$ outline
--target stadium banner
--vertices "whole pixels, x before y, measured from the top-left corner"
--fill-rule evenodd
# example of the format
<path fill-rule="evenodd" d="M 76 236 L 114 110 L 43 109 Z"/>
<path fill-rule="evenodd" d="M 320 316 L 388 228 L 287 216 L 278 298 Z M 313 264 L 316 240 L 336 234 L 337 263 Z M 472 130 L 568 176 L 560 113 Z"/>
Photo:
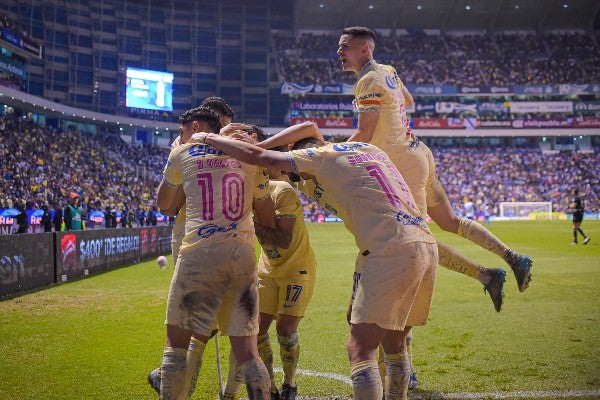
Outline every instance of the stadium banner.
<path fill-rule="evenodd" d="M 477 111 L 480 113 L 503 113 L 509 111 L 509 103 L 503 102 L 477 102 Z"/>
<path fill-rule="evenodd" d="M 348 111 L 353 112 L 354 108 L 352 102 L 320 102 L 298 101 L 293 101 L 290 106 L 290 110 L 311 111 Z"/>
<path fill-rule="evenodd" d="M 573 119 L 573 127 L 578 128 L 600 128 L 600 117 L 579 117 Z"/>
<path fill-rule="evenodd" d="M 559 94 L 596 94 L 600 93 L 600 84 L 558 84 L 558 90 Z"/>
<path fill-rule="evenodd" d="M 43 233 L 34 235 L 26 234 L 6 236 L 0 240 L 0 297 L 11 295 L 47 286 L 54 282 L 54 233 Z"/>
<path fill-rule="evenodd" d="M 598 101 L 581 101 L 574 103 L 573 107 L 575 112 L 600 112 L 600 102 Z"/>
<path fill-rule="evenodd" d="M 144 228 L 123 228 L 60 232 L 56 234 L 56 282 L 63 282 L 84 277 L 90 274 L 124 265 L 171 251 L 171 236 L 172 226 L 156 226 Z"/>
<path fill-rule="evenodd" d="M 573 101 L 545 101 L 543 102 L 510 102 L 509 105 L 511 113 L 573 113 Z"/>
<path fill-rule="evenodd" d="M 316 123 L 319 128 L 351 128 L 355 127 L 354 118 L 322 118 L 300 117 L 291 117 L 290 120 L 291 125 L 299 124 L 300 123 L 310 121 Z"/>
<path fill-rule="evenodd" d="M 448 128 L 448 121 L 444 118 L 413 118 L 412 120 L 415 129 L 443 129 Z"/>
<path fill-rule="evenodd" d="M 478 128 L 510 128 L 512 124 L 512 120 L 496 120 L 498 121 L 490 120 L 480 120 L 477 122 Z"/>
<path fill-rule="evenodd" d="M 414 95 L 454 95 L 458 94 L 457 87 L 454 85 L 413 85 L 407 84 L 406 86 L 409 91 Z"/>
<path fill-rule="evenodd" d="M 572 127 L 572 118 L 563 118 L 558 117 L 554 118 L 544 118 L 522 119 L 514 119 L 511 124 L 512 128 L 520 129 L 525 128 L 568 128 Z"/>
<path fill-rule="evenodd" d="M 351 85 L 333 84 L 305 83 L 300 83 L 302 84 L 287 82 L 283 82 L 281 86 L 281 94 L 324 94 L 353 94 Z"/>
<path fill-rule="evenodd" d="M 514 94 L 521 95 L 540 95 L 559 94 L 558 87 L 559 86 L 553 85 L 513 85 Z"/>
<path fill-rule="evenodd" d="M 39 58 L 42 58 L 42 47 L 38 44 L 33 42 L 27 38 L 24 38 L 7 27 L 3 27 L 0 31 L 0 45 L 3 42 L 13 47 L 24 51 Z"/>
<path fill-rule="evenodd" d="M 22 79 L 26 79 L 26 66 L 19 62 L 10 59 L 0 54 L 0 71 L 5 71 L 9 73 Z"/>
<path fill-rule="evenodd" d="M 511 86 L 502 85 L 504 86 L 458 86 L 458 93 L 463 94 L 512 94 L 513 90 Z"/>
<path fill-rule="evenodd" d="M 435 111 L 440 114 L 463 113 L 477 113 L 477 103 L 473 102 L 467 102 L 461 103 L 463 102 L 435 102 Z"/>

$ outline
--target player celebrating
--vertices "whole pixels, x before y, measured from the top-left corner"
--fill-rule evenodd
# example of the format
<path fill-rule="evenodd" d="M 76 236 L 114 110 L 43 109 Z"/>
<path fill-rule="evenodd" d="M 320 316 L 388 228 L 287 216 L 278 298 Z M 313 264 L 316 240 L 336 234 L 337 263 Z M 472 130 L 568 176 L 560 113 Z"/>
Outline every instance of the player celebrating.
<path fill-rule="evenodd" d="M 357 280 L 351 319 L 350 336 L 347 347 L 350 361 L 355 399 L 380 399 L 384 393 L 376 359 L 377 346 L 382 343 L 386 353 L 386 366 L 389 373 L 389 389 L 386 395 L 388 399 L 406 399 L 410 369 L 404 340 L 411 326 L 426 324 L 431 302 L 437 264 L 437 245 L 403 179 L 386 154 L 376 147 L 365 143 L 324 144 L 322 140 L 311 138 L 296 143 L 298 150 L 282 153 L 262 149 L 252 145 L 209 133 L 194 134 L 194 140 L 208 144 L 242 161 L 284 171 L 300 173 L 307 181 L 303 189 L 324 207 L 341 216 L 346 227 L 354 236 L 360 253 L 356 263 Z M 306 124 L 286 129 L 297 137 L 291 141 L 307 138 Z"/>
<path fill-rule="evenodd" d="M 260 318 L 258 344 L 259 353 L 269 372 L 271 380 L 271 399 L 292 400 L 296 398 L 297 388 L 295 378 L 300 351 L 300 343 L 297 331 L 301 319 L 304 315 L 313 293 L 316 274 L 316 258 L 309 241 L 308 234 L 303 217 L 302 205 L 293 187 L 286 181 L 280 179 L 280 172 L 272 170 L 270 174 L 269 191 L 275 207 L 276 219 L 276 229 L 255 223 L 255 231 L 262 247 L 258 265 L 259 271 L 259 296 Z M 277 338 L 280 345 L 280 357 L 283 368 L 283 383 L 279 394 L 274 378 L 273 367 L 273 352 L 268 331 L 274 318 L 276 321 Z M 235 371 L 234 360 L 230 364 L 224 399 L 233 400 L 238 398 L 241 384 L 240 374 Z M 231 124 L 230 131 L 247 132 L 256 141 L 263 141 L 266 137 L 260 127 L 253 125 Z"/>
<path fill-rule="evenodd" d="M 251 398 L 267 400 L 269 396 L 269 374 L 257 353 L 256 336 L 258 329 L 258 312 L 257 275 L 253 244 L 252 204 L 257 221 L 273 227 L 273 205 L 266 189 L 266 180 L 255 187 L 256 168 L 231 159 L 207 146 L 187 142 L 194 132 L 205 131 L 218 132 L 220 128 L 218 116 L 207 108 L 199 107 L 188 111 L 180 117 L 180 137 L 185 144 L 172 150 L 157 195 L 159 207 L 166 210 L 173 206 L 178 186 L 183 185 L 186 201 L 186 230 L 168 296 L 166 321 L 167 337 L 161 370 L 161 399 L 187 399 L 191 394 L 186 392 L 187 375 L 198 372 L 187 363 L 191 333 L 196 332 L 202 348 L 194 349 L 201 355 L 210 336 L 215 319 L 219 319 L 219 326 L 229 335 L 233 351 L 243 373 Z"/>

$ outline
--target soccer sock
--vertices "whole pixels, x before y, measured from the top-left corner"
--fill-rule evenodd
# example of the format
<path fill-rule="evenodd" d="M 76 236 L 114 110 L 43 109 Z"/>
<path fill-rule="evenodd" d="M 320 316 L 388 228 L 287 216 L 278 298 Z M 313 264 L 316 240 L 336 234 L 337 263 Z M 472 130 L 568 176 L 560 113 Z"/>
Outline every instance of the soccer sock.
<path fill-rule="evenodd" d="M 577 237 L 578 229 L 574 229 L 573 232 L 574 242 L 577 242 Z"/>
<path fill-rule="evenodd" d="M 412 350 L 413 334 L 413 330 L 411 329 L 408 333 L 405 340 L 406 348 L 407 355 L 410 366 L 410 371 L 412 374 L 415 370 L 413 365 Z"/>
<path fill-rule="evenodd" d="M 233 351 L 231 349 L 229 359 L 229 368 L 226 386 L 224 390 L 224 399 L 229 400 L 235 400 L 239 399 L 239 395 L 241 388 L 241 386 L 244 381 L 243 375 L 241 369 L 237 363 Z"/>
<path fill-rule="evenodd" d="M 458 230 L 458 235 L 470 240 L 489 251 L 501 257 L 508 262 L 514 258 L 514 252 L 492 233 L 486 228 L 474 221 L 461 217 Z"/>
<path fill-rule="evenodd" d="M 351 369 L 351 378 L 354 395 L 354 399 L 361 400 L 381 400 L 383 396 L 383 389 L 378 367 L 376 360 L 367 360 L 355 364 Z"/>
<path fill-rule="evenodd" d="M 386 386 L 386 375 L 387 375 L 385 367 L 384 358 L 384 350 L 381 344 L 380 344 L 378 348 L 377 356 L 378 356 L 377 362 L 380 375 L 384 389 Z"/>
<path fill-rule="evenodd" d="M 271 382 L 271 388 L 275 391 L 277 386 L 274 379 L 273 364 L 273 353 L 270 342 L 270 337 L 268 333 L 264 335 L 258 335 L 257 340 L 259 354 L 267 369 Z"/>
<path fill-rule="evenodd" d="M 438 241 L 439 264 L 446 268 L 473 278 L 478 279 L 482 271 L 482 267 L 476 263 L 449 246 Z"/>
<path fill-rule="evenodd" d="M 386 388 L 386 400 L 407 399 L 408 388 L 411 371 L 411 366 L 407 352 L 402 353 L 392 354 L 385 354 L 385 362 L 388 373 L 388 378 L 389 384 Z"/>
<path fill-rule="evenodd" d="M 283 376 L 283 384 L 287 384 L 293 387 L 296 386 L 295 378 L 298 362 L 300 350 L 299 341 L 297 332 L 294 332 L 288 337 L 277 335 L 278 341 L 280 345 L 280 357 L 282 362 Z"/>
<path fill-rule="evenodd" d="M 270 385 L 269 373 L 266 367 L 260 358 L 257 357 L 239 365 L 245 380 L 249 398 L 251 400 L 268 398 L 269 396 L 271 384 Z"/>
<path fill-rule="evenodd" d="M 188 348 L 186 374 L 186 391 L 188 398 L 191 398 L 195 390 L 199 372 L 201 368 L 203 355 L 206 344 L 197 338 L 192 337 Z"/>
<path fill-rule="evenodd" d="M 163 355 L 163 359 L 161 369 L 161 376 L 160 399 L 163 400 L 178 399 L 183 398 L 184 392 L 185 394 L 184 386 L 186 382 L 186 362 L 188 350 L 179 348 L 165 347 Z"/>
<path fill-rule="evenodd" d="M 587 236 L 585 234 L 581 229 L 582 228 L 578 228 L 577 230 L 585 239 Z"/>

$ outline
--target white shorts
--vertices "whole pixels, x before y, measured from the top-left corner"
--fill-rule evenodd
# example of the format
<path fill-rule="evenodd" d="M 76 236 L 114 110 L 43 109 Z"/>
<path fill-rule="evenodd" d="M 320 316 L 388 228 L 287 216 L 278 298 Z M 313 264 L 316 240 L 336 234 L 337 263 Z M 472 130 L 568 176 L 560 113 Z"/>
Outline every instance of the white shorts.
<path fill-rule="evenodd" d="M 228 336 L 250 336 L 258 334 L 258 298 L 256 258 L 254 248 L 247 241 L 234 237 L 204 246 L 200 245 L 179 254 L 171 284 L 167 303 L 166 324 L 180 327 L 202 335 L 209 336 L 217 319 L 220 330 Z"/>
<path fill-rule="evenodd" d="M 357 260 L 357 271 L 361 271 L 358 281 L 355 280 L 355 292 L 353 296 L 351 319 L 351 324 L 368 323 L 373 323 L 384 329 L 393 330 L 402 330 L 407 326 L 425 325 L 428 318 L 433 292 L 438 261 L 437 244 L 416 242 L 401 245 L 383 252 L 371 253 L 366 256 L 360 256 Z"/>

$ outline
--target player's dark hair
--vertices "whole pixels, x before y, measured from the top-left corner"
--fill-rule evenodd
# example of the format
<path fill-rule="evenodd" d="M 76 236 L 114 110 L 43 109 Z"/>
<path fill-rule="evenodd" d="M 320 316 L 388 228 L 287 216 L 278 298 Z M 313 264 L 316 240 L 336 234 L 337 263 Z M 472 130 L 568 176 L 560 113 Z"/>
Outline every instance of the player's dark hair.
<path fill-rule="evenodd" d="M 365 39 L 369 38 L 373 40 L 374 43 L 376 41 L 376 37 L 374 31 L 366 27 L 359 26 L 355 26 L 353 27 L 347 27 L 343 29 L 342 34 L 344 35 L 346 34 L 351 35 L 355 37 L 365 38 Z"/>
<path fill-rule="evenodd" d="M 217 133 L 218 134 L 221 128 L 221 125 L 218 114 L 210 108 L 200 106 L 187 111 L 182 114 L 179 118 L 179 122 L 182 126 L 190 123 L 194 121 L 204 122 L 208 123 L 213 133 Z"/>
<path fill-rule="evenodd" d="M 249 128 L 243 129 L 246 132 L 251 135 L 252 134 L 256 134 L 258 143 L 263 141 L 267 138 L 263 130 L 259 126 L 255 125 L 249 125 Z"/>
<path fill-rule="evenodd" d="M 231 108 L 223 98 L 215 96 L 205 98 L 199 106 L 207 107 L 223 115 L 228 117 L 233 120 L 235 114 Z"/>
<path fill-rule="evenodd" d="M 307 148 L 316 147 L 322 146 L 325 143 L 319 139 L 312 137 L 308 137 L 310 138 L 305 138 L 298 141 L 293 145 L 293 150 L 299 149 L 303 149 Z"/>

